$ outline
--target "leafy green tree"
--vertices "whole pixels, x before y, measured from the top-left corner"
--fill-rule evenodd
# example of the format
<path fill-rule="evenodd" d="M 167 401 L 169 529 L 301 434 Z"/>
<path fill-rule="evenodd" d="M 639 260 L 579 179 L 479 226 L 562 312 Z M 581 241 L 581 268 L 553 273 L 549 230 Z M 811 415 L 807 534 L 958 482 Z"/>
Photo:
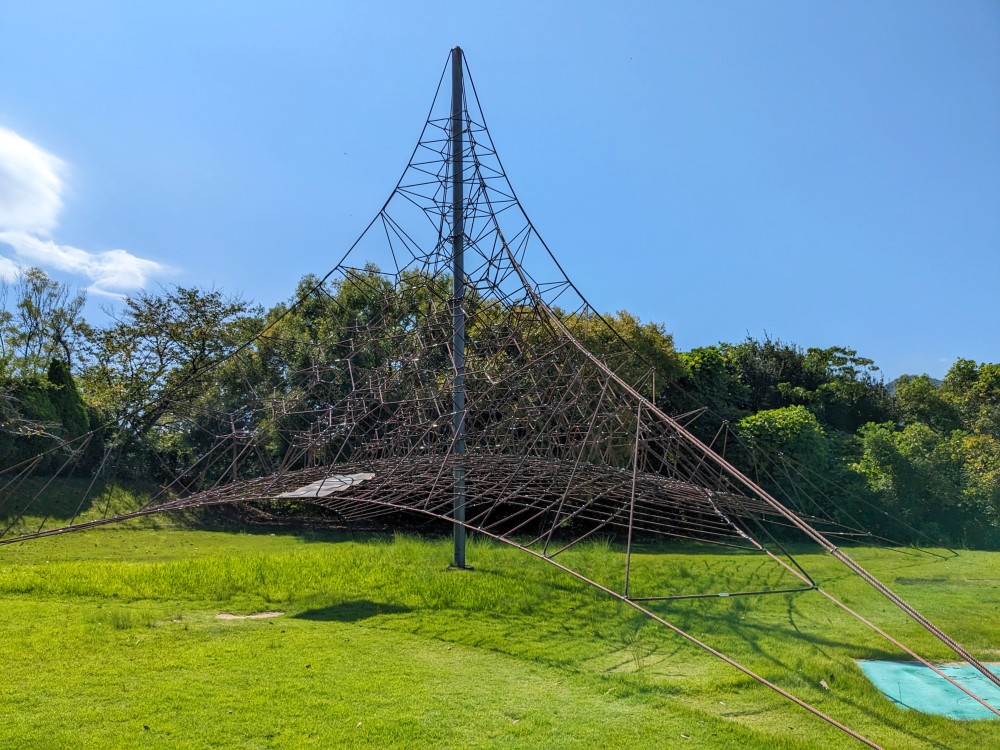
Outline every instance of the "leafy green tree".
<path fill-rule="evenodd" d="M 11 336 L 15 329 L 12 328 L 13 314 L 8 308 L 8 301 L 10 293 L 10 285 L 4 278 L 0 278 L 0 378 L 10 375 L 13 364 L 13 347 Z M 4 391 L 0 391 L 0 405 L 5 404 L 9 394 Z"/>
<path fill-rule="evenodd" d="M 779 389 L 790 396 L 789 389 L 803 398 L 800 402 L 790 397 L 793 403 L 802 403 L 811 409 L 824 425 L 850 433 L 854 432 L 862 425 L 873 421 L 878 422 L 889 418 L 892 413 L 892 402 L 888 389 L 876 375 L 878 369 L 872 360 L 858 355 L 855 350 L 840 346 L 823 349 L 810 347 L 805 353 L 804 370 L 810 378 L 822 381 L 812 392 L 790 388 L 784 384 L 779 384 Z"/>
<path fill-rule="evenodd" d="M 627 382 L 637 386 L 642 383 L 648 383 L 644 390 L 647 395 L 652 391 L 652 372 L 656 375 L 657 391 L 685 375 L 684 365 L 675 349 L 672 335 L 667 332 L 662 324 L 649 322 L 645 323 L 635 316 L 625 311 L 619 311 L 614 314 L 600 317 L 593 315 L 561 314 L 563 322 L 574 336 L 592 353 L 599 358 Z"/>
<path fill-rule="evenodd" d="M 895 381 L 894 401 L 903 424 L 923 423 L 938 432 L 947 433 L 962 426 L 961 416 L 955 405 L 942 394 L 941 388 L 926 375 L 911 376 L 906 374 Z"/>
<path fill-rule="evenodd" d="M 830 459 L 825 432 L 813 414 L 803 406 L 797 405 L 757 412 L 741 419 L 737 425 L 737 443 L 731 447 L 729 458 L 762 487 L 779 500 L 794 508 L 801 508 L 791 466 L 807 466 L 824 474 Z"/>
<path fill-rule="evenodd" d="M 742 419 L 737 425 L 738 433 L 748 448 L 756 464 L 764 468 L 773 464 L 777 457 L 787 457 L 812 466 L 822 465 L 827 459 L 827 448 L 824 430 L 814 415 L 801 404 L 777 409 L 763 410 Z"/>
<path fill-rule="evenodd" d="M 67 363 L 59 359 L 53 359 L 50 364 L 47 375 L 49 399 L 69 441 L 74 441 L 90 431 L 90 416 Z"/>
<path fill-rule="evenodd" d="M 749 398 L 747 407 L 750 412 L 779 408 L 795 403 L 790 397 L 803 400 L 825 382 L 823 369 L 809 366 L 805 354 L 799 347 L 766 337 L 762 342 L 749 337 L 738 344 L 720 344 L 721 352 L 738 379 L 745 387 Z"/>
<path fill-rule="evenodd" d="M 4 282 L 0 288 L 0 374 L 21 375 L 43 375 L 53 358 L 60 358 L 72 367 L 83 339 L 90 331 L 81 315 L 87 296 L 82 292 L 74 293 L 68 285 L 52 279 L 41 269 L 31 267 L 20 274 L 12 289 Z"/>
<path fill-rule="evenodd" d="M 965 429 L 974 433 L 991 435 L 1000 439 L 1000 364 L 976 364 L 973 360 L 959 359 L 950 369 L 942 383 L 941 390 L 943 397 L 958 410 Z"/>
<path fill-rule="evenodd" d="M 846 347 L 810 348 L 804 351 L 797 346 L 766 338 L 762 342 L 749 338 L 737 345 L 723 344 L 720 351 L 749 393 L 748 409 L 753 412 L 793 405 L 801 405 L 810 409 L 824 426 L 849 432 L 870 421 L 880 421 L 890 417 L 892 406 L 890 394 L 876 374 L 878 369 L 870 359 L 859 356 L 855 350 Z"/>
<path fill-rule="evenodd" d="M 979 544 L 995 536 L 1000 515 L 1000 441 L 988 435 L 972 435 L 959 429 L 945 435 L 922 423 L 909 424 L 899 431 L 890 423 L 866 425 L 861 431 L 863 452 L 855 467 L 867 480 L 889 513 L 937 538 L 960 544 Z"/>
<path fill-rule="evenodd" d="M 7 391 L 8 399 L 0 410 L 0 466 L 11 466 L 36 458 L 41 458 L 37 468 L 42 472 L 57 471 L 66 463 L 67 470 L 79 471 L 91 468 L 99 458 L 103 445 L 103 435 L 89 436 L 91 415 L 78 390 L 66 362 L 53 358 L 46 377 L 35 375 L 24 375 L 0 384 Z"/>
<path fill-rule="evenodd" d="M 414 271 L 405 272 L 395 287 L 373 263 L 348 272 L 341 278 L 328 283 L 310 275 L 302 278 L 292 299 L 265 312 L 260 333 L 237 359 L 221 364 L 203 390 L 195 428 L 171 436 L 171 451 L 191 457 L 207 450 L 218 436 L 254 432 L 263 451 L 240 463 L 243 471 L 266 470 L 267 461 L 284 460 L 293 445 L 286 437 L 319 428 L 331 436 L 322 449 L 337 453 L 342 444 L 331 419 L 342 419 L 337 408 L 353 392 L 364 387 L 373 375 L 389 389 L 377 405 L 355 403 L 353 412 L 372 422 L 372 429 L 390 423 L 394 389 L 402 391 L 418 386 L 416 372 L 429 366 L 444 374 L 448 368 L 444 349 L 430 345 L 418 362 L 402 356 L 405 352 L 420 350 L 417 342 L 441 335 L 441 323 L 450 323 L 450 280 Z M 352 432 L 367 432 L 359 424 Z M 281 409 L 265 408 L 281 402 Z"/>
<path fill-rule="evenodd" d="M 37 374 L 6 381 L 9 400 L 6 408 L 0 418 L 0 466 L 14 466 L 36 458 L 40 459 L 37 469 L 43 472 L 52 471 L 56 458 L 54 451 L 59 447 L 59 437 L 62 427 L 58 413 L 49 396 L 48 382 Z"/>
<path fill-rule="evenodd" d="M 126 299 L 124 308 L 116 313 L 111 324 L 93 331 L 88 346 L 90 362 L 80 375 L 81 386 L 87 400 L 104 414 L 126 441 L 142 440 L 156 428 L 163 428 L 173 414 L 181 413 L 204 398 L 210 390 L 214 369 L 248 339 L 258 324 L 257 310 L 241 299 L 228 297 L 220 291 L 174 286 L 157 294 L 143 291 Z"/>
<path fill-rule="evenodd" d="M 750 399 L 749 388 L 739 379 L 732 366 L 717 345 L 693 349 L 681 355 L 686 371 L 685 376 L 681 381 L 680 386 L 691 394 L 695 403 L 706 406 L 726 420 L 737 420 L 745 415 Z"/>
<path fill-rule="evenodd" d="M 962 504 L 976 520 L 973 542 L 978 543 L 984 538 L 990 538 L 994 544 L 1000 543 L 1000 440 L 991 435 L 980 434 L 960 436 L 956 447 L 962 459 L 963 473 Z"/>
<path fill-rule="evenodd" d="M 80 339 L 89 329 L 82 317 L 85 294 L 72 292 L 69 286 L 52 279 L 39 269 L 33 268 L 22 272 L 14 284 L 0 283 L 0 466 L 9 466 L 34 458 L 41 458 L 37 469 L 44 472 L 58 469 L 67 460 L 67 452 L 81 447 L 78 440 L 89 431 L 89 413 L 78 392 L 70 370 L 71 364 L 78 355 Z"/>
<path fill-rule="evenodd" d="M 659 390 L 657 404 L 668 413 L 678 416 L 690 414 L 696 418 L 687 422 L 687 428 L 706 443 L 711 443 L 725 423 L 736 423 L 749 413 L 747 409 L 750 399 L 749 389 L 739 378 L 731 362 L 723 355 L 721 346 L 707 346 L 680 353 L 679 357 L 684 368 L 683 375 L 674 382 Z"/>

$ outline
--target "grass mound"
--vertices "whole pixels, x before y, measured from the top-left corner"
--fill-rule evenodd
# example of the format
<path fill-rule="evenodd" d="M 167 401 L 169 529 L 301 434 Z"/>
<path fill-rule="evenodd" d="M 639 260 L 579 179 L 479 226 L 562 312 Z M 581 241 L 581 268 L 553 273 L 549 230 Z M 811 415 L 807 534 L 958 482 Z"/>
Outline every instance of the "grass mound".
<path fill-rule="evenodd" d="M 109 516 L 133 512 L 146 505 L 158 490 L 157 486 L 115 481 L 92 482 L 91 478 L 29 477 L 4 488 L 0 496 L 0 522 L 3 528 L 11 527 L 11 536 L 37 530 L 42 527 L 51 528 L 101 519 Z M 132 519 L 122 524 L 118 528 L 136 528 L 157 529 L 183 527 L 199 516 L 195 511 L 155 515 Z"/>

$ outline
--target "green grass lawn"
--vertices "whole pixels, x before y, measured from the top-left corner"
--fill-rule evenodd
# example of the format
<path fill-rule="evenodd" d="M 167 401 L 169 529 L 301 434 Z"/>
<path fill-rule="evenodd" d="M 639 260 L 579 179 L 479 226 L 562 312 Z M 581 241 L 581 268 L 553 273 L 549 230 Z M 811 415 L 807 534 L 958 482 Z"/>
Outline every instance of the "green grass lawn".
<path fill-rule="evenodd" d="M 475 571 L 447 571 L 451 542 L 403 536 L 381 539 L 289 534 L 242 534 L 168 529 L 97 530 L 0 548 L 0 748 L 110 748 L 493 747 L 578 748 L 825 748 L 861 745 L 653 623 L 539 560 L 497 544 L 473 541 L 468 554 Z M 897 709 L 870 685 L 853 662 L 857 658 L 904 658 L 815 593 L 673 602 L 656 606 L 657 612 L 889 748 L 1000 748 L 1000 721 L 958 722 Z M 951 559 L 858 548 L 852 554 L 980 657 L 997 660 L 1000 643 L 1000 553 L 967 552 Z M 653 590 L 730 590 L 752 580 L 781 584 L 755 557 L 684 546 L 646 549 L 636 562 L 637 583 Z M 803 552 L 798 558 L 824 585 L 934 659 L 951 660 L 952 656 L 827 556 Z M 612 580 L 622 562 L 617 548 L 597 542 L 566 552 L 564 563 Z M 285 612 L 273 619 L 220 620 L 218 613 Z"/>

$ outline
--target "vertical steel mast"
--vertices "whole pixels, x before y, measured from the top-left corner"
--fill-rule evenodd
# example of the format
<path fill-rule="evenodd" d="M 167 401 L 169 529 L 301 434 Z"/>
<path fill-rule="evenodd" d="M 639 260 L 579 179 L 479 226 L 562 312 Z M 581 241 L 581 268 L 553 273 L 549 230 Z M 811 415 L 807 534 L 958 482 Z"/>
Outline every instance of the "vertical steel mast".
<path fill-rule="evenodd" d="M 453 340 L 452 355 L 454 372 L 453 389 L 453 452 L 455 456 L 453 512 L 454 568 L 466 569 L 466 530 L 464 524 L 466 517 L 465 455 L 466 451 L 465 430 L 466 401 L 465 396 L 465 318 L 464 299 L 465 295 L 464 260 L 464 186 L 463 140 L 464 120 L 463 61 L 461 48 L 456 46 L 452 51 L 451 169 L 452 187 L 453 316 Z"/>

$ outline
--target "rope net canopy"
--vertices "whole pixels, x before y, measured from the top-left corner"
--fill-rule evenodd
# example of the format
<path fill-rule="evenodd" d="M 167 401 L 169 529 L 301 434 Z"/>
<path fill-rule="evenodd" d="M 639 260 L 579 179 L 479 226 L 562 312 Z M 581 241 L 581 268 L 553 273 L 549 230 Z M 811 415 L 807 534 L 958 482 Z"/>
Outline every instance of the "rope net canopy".
<path fill-rule="evenodd" d="M 793 536 L 819 544 L 973 665 L 980 663 L 836 547 L 828 536 L 842 530 L 829 518 L 805 515 L 781 504 L 657 407 L 651 395 L 654 372 L 580 294 L 540 237 L 510 186 L 458 50 L 450 69 L 466 83 L 446 102 L 441 83 L 413 154 L 389 199 L 335 268 L 303 289 L 298 299 L 230 355 L 214 364 L 213 393 L 172 404 L 157 429 L 187 442 L 192 457 L 146 506 L 123 514 L 106 513 L 74 524 L 26 528 L 15 523 L 42 489 L 15 511 L 0 543 L 83 529 L 152 513 L 247 502 L 316 504 L 348 523 L 406 512 L 442 519 L 533 553 L 624 601 L 870 746 L 877 746 L 650 612 L 642 602 L 671 597 L 677 592 L 629 588 L 633 543 L 651 538 L 685 539 L 757 553 L 780 574 L 754 593 L 817 589 L 809 575 L 775 542 Z M 626 544 L 622 571 L 612 579 L 593 580 L 561 564 L 561 552 L 599 534 L 614 534 Z M 0 503 L 11 498 L 38 462 L 0 469 Z M 65 472 L 82 446 L 67 446 Z M 600 358 L 587 345 L 600 340 Z"/>
<path fill-rule="evenodd" d="M 239 502 L 295 499 L 326 507 L 346 521 L 358 521 L 404 510 L 452 518 L 456 473 L 464 470 L 466 523 L 470 528 L 523 541 L 533 534 L 544 551 L 554 542 L 602 532 L 629 531 L 755 549 L 754 533 L 746 527 L 765 521 L 789 525 L 780 512 L 745 488 L 637 389 L 649 390 L 652 371 L 574 288 L 524 212 L 504 172 L 472 89 L 462 98 L 460 160 L 454 159 L 454 118 L 437 95 L 412 157 L 390 198 L 339 264 L 286 310 L 318 330 L 292 330 L 275 320 L 228 359 L 215 365 L 219 392 L 174 403 L 156 429 L 180 436 L 197 451 L 143 513 Z M 464 263 L 461 296 L 456 296 L 454 238 L 461 231 Z M 600 360 L 582 342 L 598 328 L 603 339 Z M 455 212 L 455 163 L 461 163 L 461 213 Z M 457 343 L 455 320 L 460 310 L 465 325 Z M 3 472 L 13 480 L 24 476 L 24 466 Z M 455 395 L 460 381 L 465 403 L 456 408 Z M 456 344 L 465 350 L 460 372 L 456 362 Z M 17 538 L 63 530 L 33 529 Z M 341 475 L 356 477 L 349 482 L 323 481 Z"/>

